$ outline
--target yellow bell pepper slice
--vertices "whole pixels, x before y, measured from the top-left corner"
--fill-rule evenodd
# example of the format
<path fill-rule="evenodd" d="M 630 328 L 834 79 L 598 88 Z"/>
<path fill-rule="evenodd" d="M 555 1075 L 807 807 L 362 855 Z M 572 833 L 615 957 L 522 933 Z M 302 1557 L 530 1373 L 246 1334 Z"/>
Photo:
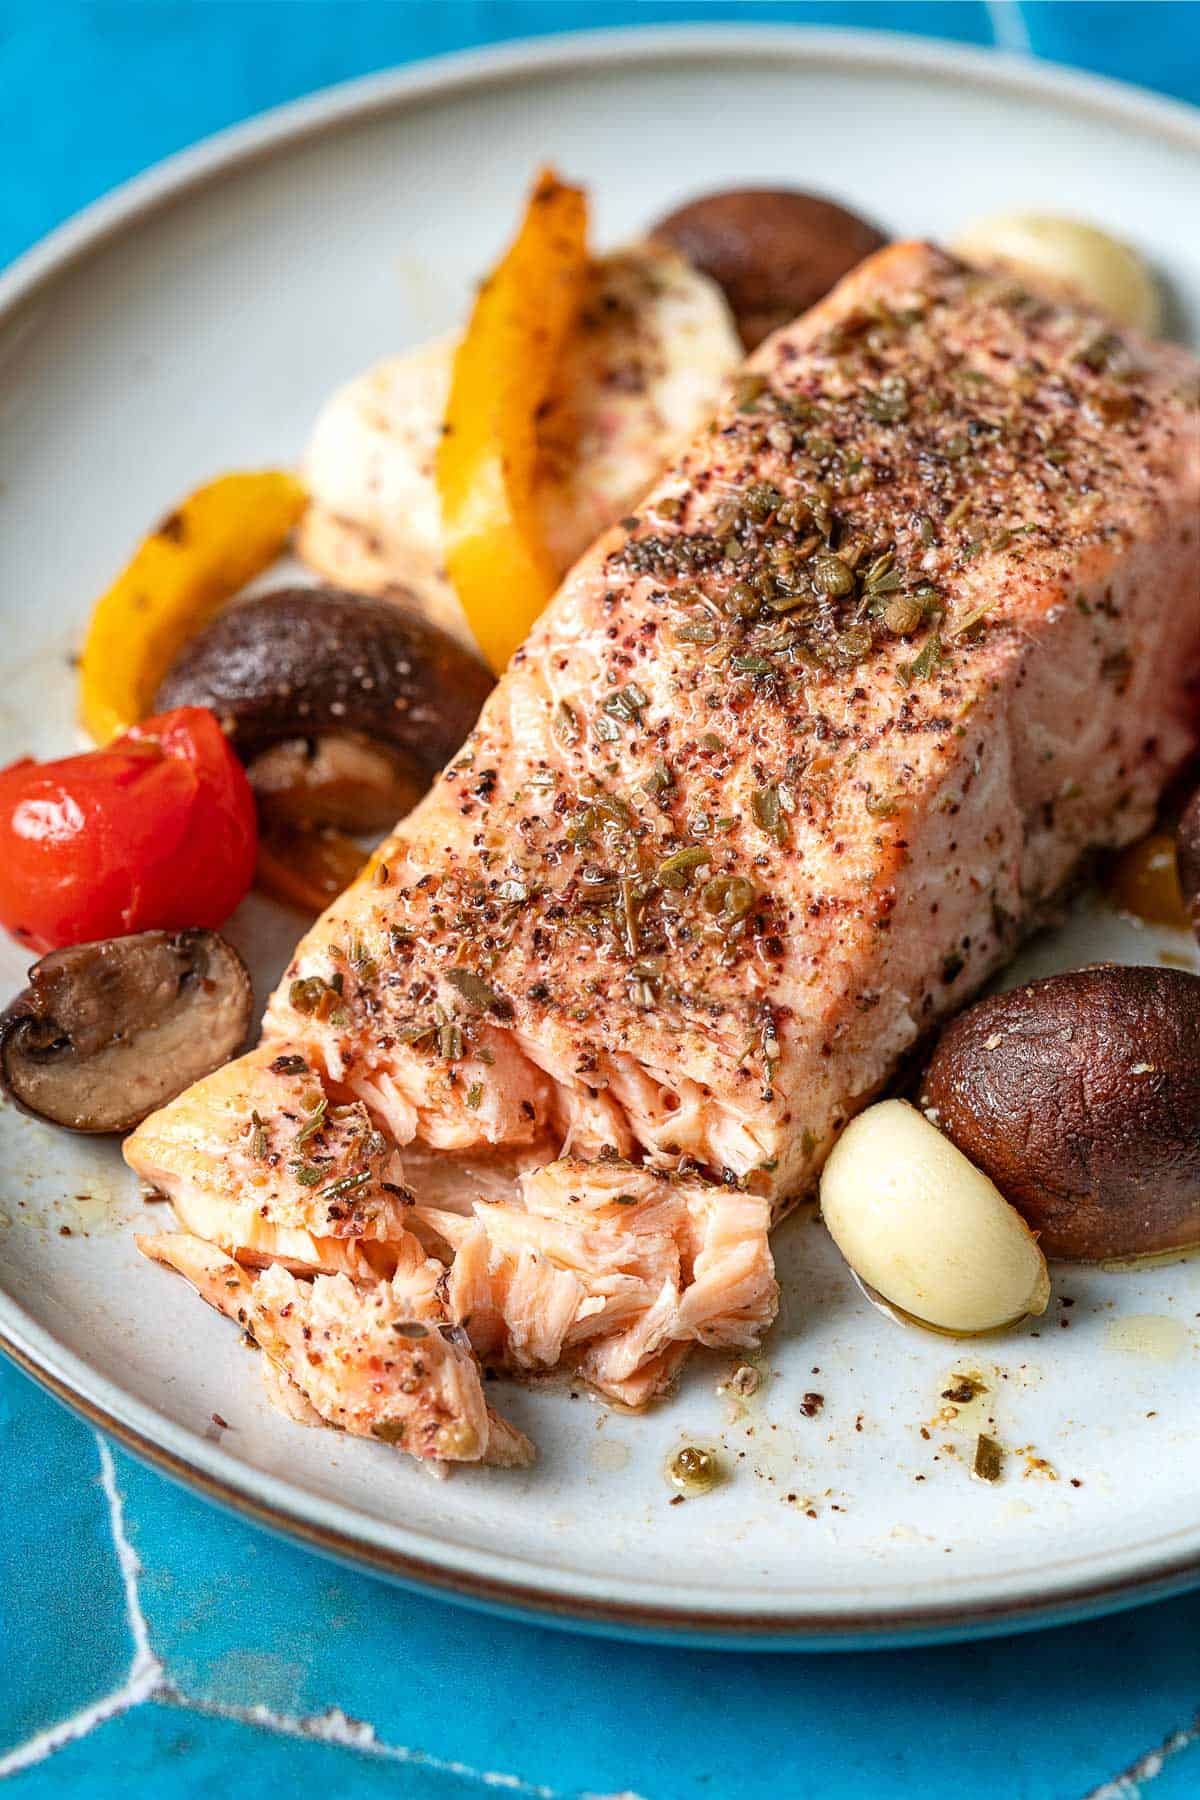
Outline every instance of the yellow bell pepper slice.
<path fill-rule="evenodd" d="M 149 714 L 156 690 L 184 643 L 237 591 L 278 557 L 306 504 L 305 490 L 291 473 L 269 470 L 228 474 L 196 490 L 143 541 L 130 563 L 94 608 L 81 659 L 81 710 L 83 726 L 102 744 Z"/>
<path fill-rule="evenodd" d="M 549 394 L 556 366 L 578 313 L 587 266 L 587 205 L 583 190 L 563 184 L 551 170 L 540 174 L 515 241 L 481 289 L 456 357 L 436 472 L 442 507 L 446 568 L 489 667 L 499 674 L 556 588 L 559 574 L 541 538 L 534 502 L 538 410 Z"/>

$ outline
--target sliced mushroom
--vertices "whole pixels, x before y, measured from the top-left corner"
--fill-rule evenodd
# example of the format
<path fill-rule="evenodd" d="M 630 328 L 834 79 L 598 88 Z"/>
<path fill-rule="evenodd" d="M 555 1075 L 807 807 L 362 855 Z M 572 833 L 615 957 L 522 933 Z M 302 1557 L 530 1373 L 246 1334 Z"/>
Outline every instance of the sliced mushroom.
<path fill-rule="evenodd" d="M 427 784 L 394 751 L 351 733 L 331 733 L 314 737 L 288 739 L 266 748 L 247 765 L 247 774 L 263 812 L 282 825 L 309 828 L 329 826 L 355 833 L 384 831 L 413 808 Z"/>
<path fill-rule="evenodd" d="M 231 1057 L 243 1044 L 251 1021 L 252 995 L 249 975 L 238 953 L 213 930 L 189 929 L 175 932 L 156 930 L 55 951 L 30 968 L 29 985 L 0 1016 L 0 1084 L 24 1111 L 76 1131 L 94 1133 L 123 1132 Z"/>
<path fill-rule="evenodd" d="M 887 242 L 880 232 L 862 217 L 825 198 L 798 190 L 731 189 L 704 196 L 674 211 L 652 227 L 652 237 L 667 242 L 723 289 L 747 351 L 756 347 L 767 335 L 807 310 L 857 264 Z"/>
<path fill-rule="evenodd" d="M 248 768 L 265 810 L 285 822 L 371 831 L 390 824 L 411 805 L 466 737 L 493 682 L 486 668 L 457 641 L 402 605 L 326 587 L 292 587 L 238 604 L 221 613 L 189 643 L 157 692 L 156 709 L 201 704 L 216 713 Z"/>

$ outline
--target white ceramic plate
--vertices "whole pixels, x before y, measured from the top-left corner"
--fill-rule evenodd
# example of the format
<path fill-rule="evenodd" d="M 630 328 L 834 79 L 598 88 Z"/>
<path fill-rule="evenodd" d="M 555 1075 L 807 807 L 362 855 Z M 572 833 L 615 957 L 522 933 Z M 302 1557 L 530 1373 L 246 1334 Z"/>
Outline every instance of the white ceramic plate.
<path fill-rule="evenodd" d="M 696 1358 L 677 1400 L 645 1418 L 622 1417 L 564 1390 L 503 1394 L 504 1407 L 542 1446 L 530 1473 L 460 1473 L 442 1485 L 385 1448 L 291 1426 L 270 1409 L 235 1332 L 134 1251 L 133 1231 L 147 1217 L 113 1147 L 61 1135 L 5 1109 L 0 1114 L 0 1335 L 25 1366 L 147 1456 L 222 1499 L 337 1554 L 480 1601 L 624 1630 L 729 1642 L 860 1644 L 984 1630 L 1120 1604 L 1200 1577 L 1199 1262 L 1122 1275 L 1060 1269 L 1057 1302 L 1038 1329 L 966 1345 L 894 1327 L 862 1301 L 812 1216 L 794 1218 L 778 1242 L 785 1301 L 768 1347 L 765 1398 L 736 1422 L 715 1390 L 728 1364 Z M 1184 335 L 1200 330 L 1200 238 L 1185 229 L 1200 179 L 1200 126 L 1184 110 L 1093 80 L 896 38 L 783 30 L 685 30 L 571 38 L 457 59 L 355 85 L 238 130 L 140 180 L 56 234 L 0 283 L 0 758 L 72 745 L 74 684 L 68 661 L 91 602 L 146 526 L 186 489 L 226 467 L 294 459 L 330 386 L 380 355 L 447 327 L 509 231 L 532 168 L 547 158 L 592 188 L 600 242 L 634 234 L 668 204 L 711 186 L 779 180 L 830 190 L 902 234 L 949 235 L 971 213 L 1026 203 L 1103 221 L 1144 247 L 1171 282 Z M 1026 974 L 1101 956 L 1192 959 L 1189 945 L 1157 938 L 1096 909 L 1024 958 Z M 983 1371 L 995 1386 L 995 1433 L 1010 1450 L 1007 1479 L 991 1488 L 968 1477 L 969 1429 L 935 1422 L 953 1369 Z M 723 1444 L 733 1477 L 705 1501 L 671 1507 L 662 1465 L 684 1438 Z M 234 931 L 269 980 L 298 933 L 295 920 L 252 901 Z M 2 989 L 18 987 L 25 959 L 9 942 L 0 947 Z M 801 1412 L 805 1392 L 825 1396 L 817 1418 Z"/>

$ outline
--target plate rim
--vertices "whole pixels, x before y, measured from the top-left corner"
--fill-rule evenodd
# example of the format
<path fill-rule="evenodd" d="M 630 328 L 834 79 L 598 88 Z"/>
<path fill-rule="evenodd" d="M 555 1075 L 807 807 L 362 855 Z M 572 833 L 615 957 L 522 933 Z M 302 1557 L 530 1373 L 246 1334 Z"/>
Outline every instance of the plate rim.
<path fill-rule="evenodd" d="M 360 1513 L 244 1463 L 100 1375 L 32 1319 L 9 1294 L 0 1292 L 0 1349 L 53 1395 L 166 1475 L 208 1498 L 339 1561 L 481 1608 L 576 1629 L 727 1648 L 869 1648 L 986 1635 L 1085 1618 L 1183 1591 L 1200 1583 L 1200 1526 L 1184 1533 L 1185 1547 L 1176 1553 L 1133 1552 L 1107 1576 L 1032 1577 L 1012 1595 L 897 1602 L 868 1609 L 854 1603 L 798 1611 L 746 1610 L 717 1596 L 708 1603 L 632 1602 L 600 1593 L 601 1578 L 548 1570 L 544 1584 L 504 1570 L 501 1558 L 487 1571 L 377 1541 Z M 755 60 L 767 55 L 846 69 L 923 74 L 949 83 L 1072 106 L 1200 152 L 1200 110 L 1111 79 L 984 49 L 895 33 L 781 25 L 683 24 L 567 33 L 460 51 L 350 80 L 268 110 L 170 156 L 88 205 L 18 257 L 0 277 L 0 329 L 45 287 L 73 272 L 87 257 L 181 199 L 267 158 L 389 112 L 549 74 L 709 60 L 717 54 Z"/>

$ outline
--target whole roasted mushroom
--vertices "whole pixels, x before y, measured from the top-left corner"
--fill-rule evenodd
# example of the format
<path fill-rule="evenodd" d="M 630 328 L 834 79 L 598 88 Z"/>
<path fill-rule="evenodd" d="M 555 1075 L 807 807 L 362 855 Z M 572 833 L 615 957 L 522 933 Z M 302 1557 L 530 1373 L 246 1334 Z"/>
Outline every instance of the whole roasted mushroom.
<path fill-rule="evenodd" d="M 177 931 L 155 930 L 54 951 L 29 969 L 29 985 L 0 1016 L 0 1085 L 21 1108 L 33 1115 L 82 1133 L 124 1132 L 195 1081 L 227 1061 L 245 1042 L 251 1018 L 252 996 L 249 974 L 237 952 L 213 930 L 192 929 Z"/>
<path fill-rule="evenodd" d="M 952 1020 L 942 1032 L 922 1080 L 920 1104 L 929 1117 L 1022 1214 L 1048 1256 L 1087 1261 L 1135 1258 L 1200 1245 L 1200 976 L 1174 968 L 1104 964 L 1044 978 L 980 1001 Z"/>
<path fill-rule="evenodd" d="M 812 306 L 858 263 L 887 242 L 880 232 L 860 216 L 823 197 L 795 189 L 730 189 L 704 196 L 671 213 L 651 227 L 651 236 L 668 243 L 723 289 L 747 351 L 756 347 L 765 337 Z"/>
<path fill-rule="evenodd" d="M 155 695 L 156 709 L 198 704 L 215 712 L 243 760 L 266 814 L 289 825 L 332 825 L 351 832 L 369 832 L 389 826 L 412 805 L 470 732 L 493 681 L 484 665 L 447 634 L 399 604 L 327 587 L 296 586 L 239 603 L 221 613 L 187 645 Z"/>

